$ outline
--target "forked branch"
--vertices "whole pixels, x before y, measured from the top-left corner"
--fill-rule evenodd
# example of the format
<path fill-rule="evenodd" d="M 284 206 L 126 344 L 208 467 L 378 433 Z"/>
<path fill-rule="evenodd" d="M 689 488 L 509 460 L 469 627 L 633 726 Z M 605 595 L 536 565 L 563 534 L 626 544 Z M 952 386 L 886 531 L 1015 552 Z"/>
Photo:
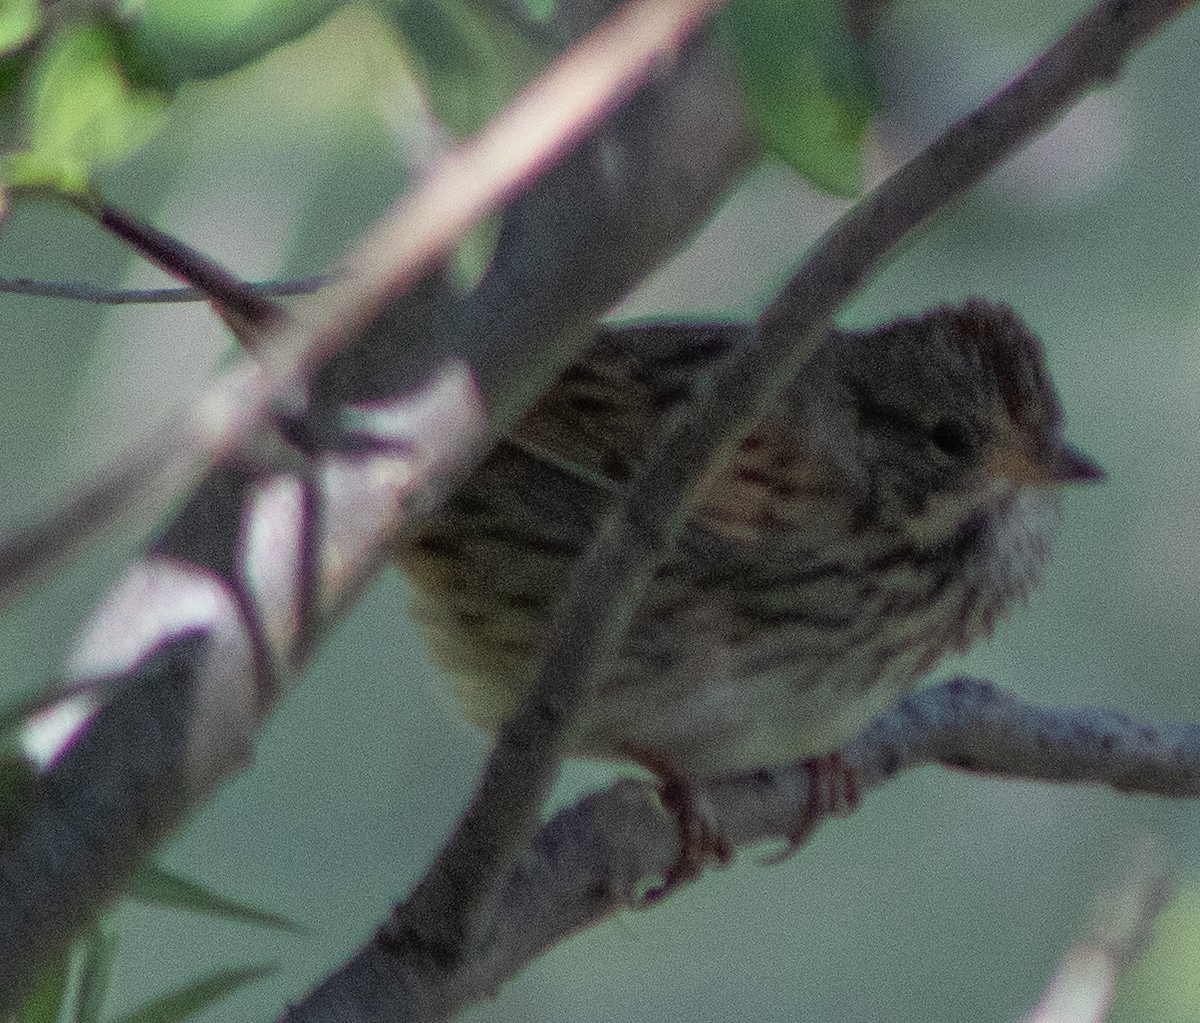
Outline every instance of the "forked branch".
<path fill-rule="evenodd" d="M 364 332 L 383 310 L 436 268 L 470 226 L 517 195 L 585 139 L 654 72 L 656 61 L 667 60 L 721 0 L 631 0 L 611 19 L 561 57 L 476 136 L 448 153 L 344 254 L 319 293 L 297 301 L 286 320 L 262 334 L 257 358 L 237 360 L 205 393 L 141 436 L 65 502 L 71 514 L 58 510 L 0 540 L 0 608 L 30 582 L 129 507 L 143 505 L 161 509 L 180 496 L 213 461 L 247 442 L 279 404 L 302 392 L 321 364 Z M 217 289 L 260 306 L 261 298 L 228 275 L 217 273 L 210 278 Z M 489 412 L 499 430 L 520 412 L 496 388 Z"/>
<path fill-rule="evenodd" d="M 262 342 L 269 366 L 243 361 L 176 424 L 155 433 L 113 471 L 132 493 L 167 499 L 200 461 L 224 455 L 149 548 L 96 607 L 64 670 L 75 697 L 88 701 L 86 723 L 43 776 L 27 815 L 7 832 L 0 855 L 0 1015 L 8 1014 L 36 969 L 63 951 L 93 909 L 117 896 L 133 864 L 247 758 L 256 729 L 313 647 L 376 571 L 385 537 L 444 493 L 446 477 L 479 456 L 490 430 L 501 431 L 580 348 L 589 323 L 686 238 L 746 163 L 750 152 L 729 78 L 706 45 L 684 41 L 708 5 L 700 0 L 639 0 L 562 62 L 476 143 L 456 152 L 343 260 L 334 284 L 292 308 L 291 326 Z M 508 207 L 492 269 L 473 294 L 461 296 L 430 272 L 413 292 L 393 302 L 398 292 L 440 256 L 471 218 L 520 192 Z M 269 410 L 276 420 L 253 450 L 234 450 Z M 362 336 L 313 382 L 304 375 L 341 343 Z M 603 10 L 582 1 L 586 31 Z M 618 105 L 650 78 L 636 105 Z M 555 8 L 565 16 L 577 5 L 565 0 Z"/>
<path fill-rule="evenodd" d="M 759 330 L 719 365 L 694 402 L 665 424 L 572 576 L 570 591 L 556 614 L 533 694 L 502 731 L 480 786 L 459 827 L 407 902 L 397 907 L 378 935 L 287 1016 L 290 1020 L 345 1019 L 343 998 L 354 998 L 356 1018 L 426 1018 L 427 999 L 440 1006 L 443 992 L 474 976 L 485 953 L 474 948 L 482 930 L 509 926 L 501 917 L 512 907 L 499 890 L 510 864 L 528 842 L 543 797 L 556 775 L 564 737 L 577 711 L 612 663 L 645 590 L 681 529 L 694 483 L 722 446 L 737 441 L 801 369 L 835 311 L 857 291 L 901 240 L 1059 117 L 1087 91 L 1114 79 L 1128 54 L 1187 3 L 1171 0 L 1132 5 L 1122 0 L 1105 0 L 1081 17 L 1065 35 L 995 97 L 958 122 L 834 226 L 760 319 Z"/>

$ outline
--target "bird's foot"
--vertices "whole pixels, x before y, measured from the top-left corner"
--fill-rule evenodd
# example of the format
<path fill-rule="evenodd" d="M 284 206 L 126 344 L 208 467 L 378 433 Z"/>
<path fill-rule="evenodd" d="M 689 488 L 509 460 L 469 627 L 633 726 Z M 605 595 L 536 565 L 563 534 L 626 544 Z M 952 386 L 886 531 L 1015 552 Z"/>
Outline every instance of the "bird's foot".
<path fill-rule="evenodd" d="M 709 804 L 696 784 L 679 775 L 667 772 L 659 775 L 661 779 L 659 795 L 664 807 L 674 815 L 678 825 L 679 847 L 676 859 L 664 875 L 662 882 L 645 893 L 643 900 L 645 905 L 652 905 L 700 874 L 706 864 L 711 861 L 723 865 L 730 862 L 733 852 L 731 843 L 716 824 Z"/>
<path fill-rule="evenodd" d="M 659 779 L 659 797 L 663 807 L 677 820 L 678 852 L 675 860 L 665 873 L 661 883 L 647 890 L 643 898 L 643 905 L 654 904 L 697 876 L 710 861 L 724 866 L 732 859 L 732 845 L 716 823 L 715 814 L 700 785 L 677 771 L 664 759 L 649 750 L 625 750 L 625 754 Z"/>
<path fill-rule="evenodd" d="M 765 865 L 775 865 L 788 859 L 803 845 L 816 825 L 825 817 L 850 815 L 857 807 L 859 798 L 853 770 L 844 763 L 840 751 L 834 751 L 825 755 L 806 759 L 803 764 L 807 777 L 807 798 L 805 806 L 787 833 L 785 847 L 779 852 L 765 859 Z"/>

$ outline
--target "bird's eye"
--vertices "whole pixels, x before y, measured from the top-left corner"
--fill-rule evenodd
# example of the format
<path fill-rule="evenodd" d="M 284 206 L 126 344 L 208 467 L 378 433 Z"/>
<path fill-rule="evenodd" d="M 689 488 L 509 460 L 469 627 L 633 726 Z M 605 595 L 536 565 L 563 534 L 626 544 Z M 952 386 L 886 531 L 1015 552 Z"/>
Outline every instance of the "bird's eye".
<path fill-rule="evenodd" d="M 962 420 L 952 417 L 943 417 L 935 423 L 930 433 L 930 438 L 935 447 L 947 455 L 956 458 L 965 458 L 973 454 L 976 447 L 976 439 L 970 427 Z"/>

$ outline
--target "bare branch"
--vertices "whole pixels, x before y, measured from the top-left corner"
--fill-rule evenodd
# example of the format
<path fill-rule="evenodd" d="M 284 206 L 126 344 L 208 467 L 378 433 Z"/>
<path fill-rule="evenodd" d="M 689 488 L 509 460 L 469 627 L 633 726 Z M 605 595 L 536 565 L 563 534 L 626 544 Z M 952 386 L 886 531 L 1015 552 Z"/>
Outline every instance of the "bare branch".
<path fill-rule="evenodd" d="M 486 997 L 556 943 L 620 911 L 643 907 L 642 896 L 677 857 L 677 822 L 662 807 L 651 784 L 629 780 L 578 801 L 546 822 L 505 878 L 491 925 L 467 962 L 451 976 L 435 975 L 395 956 L 377 941 L 368 942 L 327 982 L 279 1018 L 290 1023 L 400 1020 L 411 1023 L 449 1019 Z M 841 750 L 841 761 L 858 782 L 860 798 L 908 770 L 936 764 L 958 770 L 967 762 L 979 773 L 1026 781 L 1099 783 L 1126 792 L 1200 798 L 1200 728 L 1193 726 L 1150 726 L 1121 715 L 1095 710 L 1054 710 L 1026 705 L 983 680 L 957 679 L 907 697 Z M 813 819 L 810 761 L 803 761 L 709 782 L 698 794 L 722 834 L 737 848 L 806 835 L 829 816 Z M 1152 871 L 1144 890 L 1149 910 L 1156 898 Z M 1170 779 L 1159 771 L 1161 764 L 1174 764 Z M 1054 754 L 1065 751 L 1065 767 Z"/>
<path fill-rule="evenodd" d="M 673 53 L 720 0 L 674 0 L 669 4 L 632 0 L 619 13 L 558 60 L 475 137 L 450 152 L 343 256 L 320 292 L 295 304 L 290 320 L 263 336 L 257 362 L 241 359 L 199 399 L 138 439 L 67 502 L 76 508 L 95 504 L 98 512 L 81 524 L 58 515 L 20 527 L 11 539 L 0 544 L 0 608 L 44 569 L 47 557 L 67 557 L 84 538 L 111 521 L 121 511 L 132 506 L 165 507 L 215 459 L 237 448 L 280 401 L 300 393 L 319 365 L 366 329 L 387 303 L 397 299 L 442 259 L 473 222 L 497 209 L 565 155 L 653 73 L 656 62 Z M 120 500 L 112 500 L 106 480 L 124 480 Z M 495 406 L 499 427 L 520 409 Z"/>
<path fill-rule="evenodd" d="M 724 65 L 701 39 L 665 53 L 654 46 L 678 41 L 698 13 L 697 4 L 642 1 L 633 8 L 654 21 L 658 33 L 642 37 L 639 22 L 624 21 L 632 37 L 605 33 L 611 52 L 592 56 L 601 76 L 583 91 L 567 89 L 543 99 L 535 134 L 544 139 L 549 124 L 591 125 L 597 137 L 532 183 L 506 165 L 454 164 L 456 175 L 475 171 L 501 195 L 508 186 L 528 188 L 507 210 L 492 267 L 474 293 L 464 297 L 432 276 L 374 320 L 363 337 L 321 371 L 307 413 L 284 409 L 279 418 L 293 444 L 282 451 L 274 431 L 209 475 L 140 562 L 125 573 L 87 621 L 65 672 L 86 721 L 46 773 L 45 794 L 6 835 L 0 860 L 0 1016 L 11 1007 L 34 969 L 63 949 L 90 908 L 116 896 L 131 862 L 248 757 L 255 731 L 312 646 L 310 640 L 333 622 L 376 571 L 383 538 L 443 492 L 447 475 L 478 455 L 487 425 L 501 431 L 575 355 L 595 318 L 691 233 L 750 156 L 737 95 Z M 326 312 L 323 293 L 308 301 L 295 332 L 347 337 L 391 294 L 390 259 L 407 275 L 432 249 L 404 231 L 354 250 L 375 269 L 361 281 L 364 310 L 339 321 L 355 290 L 343 281 L 337 303 Z M 271 392 L 257 368 L 243 362 L 244 381 L 210 391 L 229 407 L 202 407 L 215 425 L 185 421 L 170 438 L 152 438 L 147 471 L 165 471 L 164 453 L 180 446 L 203 454 L 212 438 L 241 437 Z M 140 690 L 145 667 L 184 635 L 204 639 L 168 661 L 174 685 L 147 687 L 141 703 L 112 696 Z M 596 121 L 650 66 L 657 75 L 628 107 Z M 435 182 L 399 215 L 404 223 L 444 192 Z M 145 726 L 151 713 L 185 722 L 182 730 Z M 130 759 L 157 765 L 149 774 L 124 770 Z M 40 836 L 56 828 L 53 856 Z M 93 798 L 111 787 L 121 800 Z"/>
<path fill-rule="evenodd" d="M 245 347 L 254 348 L 253 340 L 270 325 L 283 326 L 287 315 L 283 308 L 230 273 L 213 260 L 173 237 L 94 196 L 74 200 L 74 206 L 89 215 L 144 257 L 171 275 L 203 292 L 222 319 Z"/>
<path fill-rule="evenodd" d="M 487 922 L 499 878 L 533 831 L 541 804 L 557 773 L 565 736 L 578 710 L 611 666 L 644 593 L 682 528 L 693 487 L 720 448 L 729 452 L 795 376 L 824 333 L 830 317 L 862 284 L 902 239 L 1057 118 L 1087 90 L 1114 77 L 1129 51 L 1185 4 L 1172 0 L 1139 5 L 1134 13 L 1123 0 L 1106 0 L 1089 12 L 1009 86 L 949 130 L 856 207 L 826 234 L 810 257 L 760 319 L 761 336 L 751 333 L 715 370 L 693 402 L 666 423 L 575 571 L 567 594 L 555 617 L 532 696 L 501 732 L 481 783 L 457 830 L 406 902 L 397 908 L 379 936 L 399 960 L 410 957 L 419 968 L 452 976 L 478 928 Z"/>
<path fill-rule="evenodd" d="M 83 282 L 66 282 L 42 281 L 25 278 L 0 278 L 0 294 L 10 294 L 41 298 L 61 299 L 99 305 L 189 303 L 209 301 L 210 295 L 197 288 L 108 289 Z M 279 297 L 313 293 L 327 282 L 323 275 L 289 281 L 246 282 L 245 286 L 261 295 Z"/>

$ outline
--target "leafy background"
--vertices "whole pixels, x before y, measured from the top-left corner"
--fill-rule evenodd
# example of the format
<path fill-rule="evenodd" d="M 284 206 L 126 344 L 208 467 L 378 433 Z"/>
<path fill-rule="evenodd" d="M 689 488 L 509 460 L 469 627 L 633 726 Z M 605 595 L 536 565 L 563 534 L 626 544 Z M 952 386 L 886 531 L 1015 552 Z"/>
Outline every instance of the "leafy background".
<path fill-rule="evenodd" d="M 1110 483 L 1072 494 L 1045 587 L 982 648 L 957 665 L 1050 705 L 1106 704 L 1149 719 L 1196 719 L 1200 559 L 1193 526 L 1200 501 L 1199 205 L 1195 197 L 1198 19 L 1191 15 L 1139 53 L 1116 88 L 1092 97 L 1059 128 L 912 243 L 842 318 L 861 325 L 977 293 L 1013 303 L 1045 339 L 1074 440 L 1107 466 Z M 470 1016 L 480 1020 L 711 1018 L 936 1021 L 1015 1018 L 1033 1003 L 1119 856 L 1147 833 L 1163 836 L 1179 862 L 1181 883 L 1145 960 L 1123 981 L 1112 1019 L 1200 1020 L 1196 951 L 1200 944 L 1200 813 L 1194 806 L 1096 791 L 995 782 L 928 769 L 894 783 L 783 866 L 766 868 L 750 853 L 648 912 L 627 914 L 561 945 Z M 536 44 L 506 36 L 504 19 L 472 20 L 470 1 L 338 7 L 329 3 L 209 2 L 201 19 L 190 4 L 147 1 L 137 40 L 106 27 L 105 44 L 141 55 L 143 101 L 126 137 L 99 136 L 83 161 L 109 198 L 216 256 L 247 279 L 313 274 L 383 208 L 446 136 L 428 119 L 431 106 L 456 131 L 474 127 L 545 55 Z M 309 928 L 298 937 L 131 904 L 116 912 L 116 966 L 108 1012 L 120 1013 L 210 971 L 275 961 L 281 971 L 205 1012 L 204 1020 L 272 1018 L 358 944 L 423 869 L 467 798 L 486 745 L 456 719 L 405 615 L 404 583 L 390 571 L 374 587 L 268 724 L 252 768 L 233 781 L 165 848 L 164 863 L 227 896 L 253 902 Z M 201 306 L 116 309 L 4 296 L 0 407 L 4 453 L 0 511 L 11 520 L 44 505 L 214 371 L 230 344 Z M 1000 84 L 1075 15 L 1025 0 L 990 5 L 898 2 L 886 12 L 869 53 L 883 110 L 864 139 L 862 173 L 870 184 Z M 698 240 L 614 313 L 751 314 L 844 205 L 770 158 L 747 179 Z M 0 623 L 0 698 L 21 694 L 55 671 L 79 622 L 130 553 L 146 523 L 131 522 Z M 162 283 L 89 223 L 60 205 L 18 199 L 3 222 L 0 275 L 135 286 Z M 31 140 L 14 91 L 1 92 L 0 132 L 14 154 Z M 860 169 L 833 146 L 824 167 L 804 167 L 813 179 L 847 192 Z M 857 148 L 852 102 L 831 120 L 814 111 L 801 123 Z M 571 764 L 555 798 L 562 802 L 612 776 L 607 769 Z M 746 62 L 749 89 L 774 89 L 769 55 Z M 50 50 L 36 37 L 3 64 L 10 76 Z M 473 104 L 455 67 L 486 68 Z M 437 102 L 424 102 L 410 70 L 424 62 Z M 854 71 L 850 94 L 870 98 L 868 81 Z M 814 149 L 773 136 L 777 153 Z M 730 24 L 731 46 L 754 40 Z M 160 129 L 130 156 L 124 146 Z"/>

